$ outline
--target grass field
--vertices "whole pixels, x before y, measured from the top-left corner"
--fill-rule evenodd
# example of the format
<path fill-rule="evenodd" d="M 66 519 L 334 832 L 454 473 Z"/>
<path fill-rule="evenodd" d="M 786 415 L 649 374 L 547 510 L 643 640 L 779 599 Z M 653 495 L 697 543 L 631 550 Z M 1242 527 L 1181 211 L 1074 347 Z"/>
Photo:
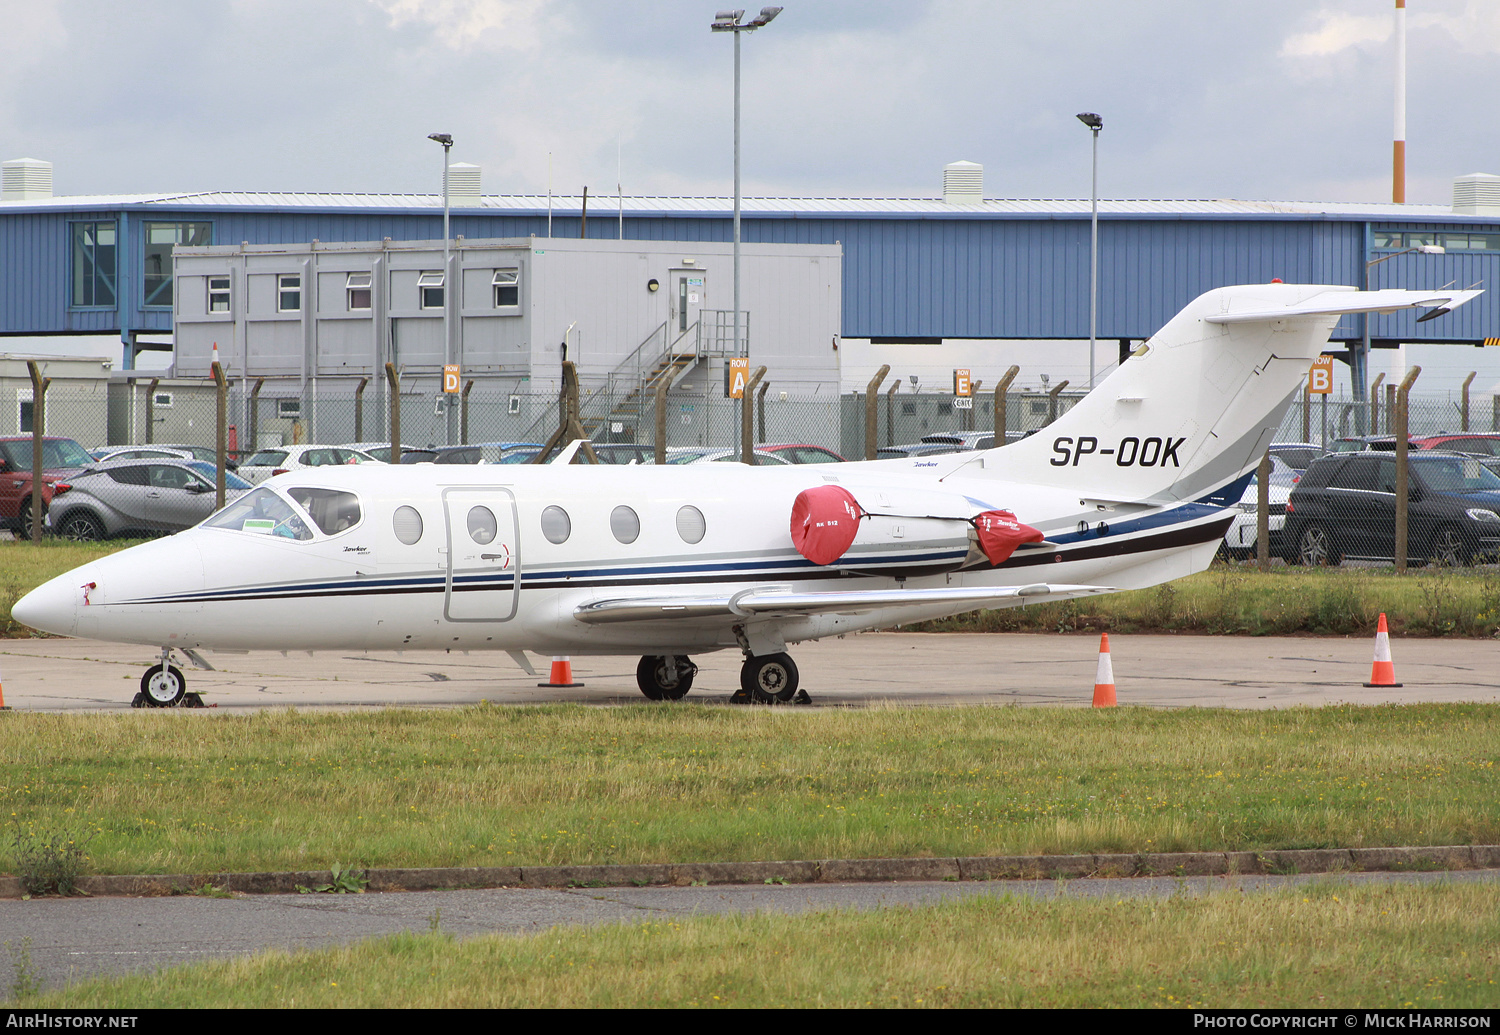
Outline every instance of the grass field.
<path fill-rule="evenodd" d="M 488 936 L 457 941 L 442 932 L 410 933 L 342 948 L 305 952 L 268 952 L 246 959 L 182 967 L 149 977 L 90 981 L 48 995 L 28 995 L 15 1006 L 65 1008 L 292 1007 L 315 1008 L 430 1007 L 1023 1007 L 1494 1008 L 1500 1001 L 1500 919 L 1494 886 L 1355 887 L 1327 881 L 1285 892 L 1096 901 L 1072 897 L 1050 902 L 1005 894 L 931 907 L 784 916 L 761 913 L 552 930 L 526 937 Z"/>
<path fill-rule="evenodd" d="M 339 861 L 366 867 L 535 865 L 1431 845 L 1500 842 L 1500 788 L 1495 771 L 1500 705 L 1346 706 L 1287 711 L 1022 709 L 1016 708 L 835 710 L 687 708 L 645 704 L 607 709 L 570 705 L 342 714 L 165 712 L 88 715 L 15 713 L 0 721 L 0 807 L 22 837 L 93 833 L 88 852 L 93 873 L 152 873 L 324 869 Z M 0 865 L 14 873 L 14 855 L 6 850 Z"/>

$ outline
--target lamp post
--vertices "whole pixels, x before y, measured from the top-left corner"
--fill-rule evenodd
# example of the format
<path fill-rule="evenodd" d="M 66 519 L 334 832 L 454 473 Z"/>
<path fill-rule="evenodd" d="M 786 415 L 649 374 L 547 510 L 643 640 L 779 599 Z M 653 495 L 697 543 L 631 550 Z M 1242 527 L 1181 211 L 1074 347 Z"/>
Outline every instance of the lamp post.
<path fill-rule="evenodd" d="M 1097 159 L 1099 134 L 1103 124 L 1100 115 L 1090 112 L 1083 112 L 1075 116 L 1091 130 L 1093 139 L 1092 158 L 1091 215 L 1091 267 L 1090 290 L 1090 312 L 1089 389 L 1093 388 L 1095 377 L 1095 352 L 1097 325 L 1098 222 L 1097 193 Z"/>
<path fill-rule="evenodd" d="M 1357 424 L 1357 433 L 1366 434 L 1368 403 L 1367 395 L 1368 359 L 1371 348 L 1370 321 L 1372 315 L 1366 312 L 1362 317 L 1363 330 L 1361 348 L 1357 358 L 1356 369 L 1351 370 L 1351 381 L 1355 395 Z M 1445 254 L 1445 248 L 1437 245 L 1418 245 L 1397 251 L 1366 262 L 1364 269 L 1364 290 L 1369 292 L 1371 283 L 1371 271 L 1376 265 L 1399 256 L 1412 253 L 1427 254 Z M 1431 317 L 1419 318 L 1425 320 Z"/>
<path fill-rule="evenodd" d="M 732 32 L 734 37 L 733 172 L 733 338 L 734 353 L 738 356 L 740 344 L 740 254 L 741 232 L 740 129 L 740 35 L 745 32 L 751 32 L 770 23 L 784 8 L 768 6 L 762 8 L 760 14 L 748 22 L 741 24 L 740 20 L 744 14 L 744 9 L 718 11 L 710 27 L 712 32 Z M 742 397 L 741 402 L 742 408 L 749 403 Z"/>
<path fill-rule="evenodd" d="M 434 132 L 427 137 L 443 146 L 443 227 L 444 251 L 443 274 L 443 314 L 444 364 L 449 365 L 456 363 L 449 316 L 451 306 L 450 227 L 449 155 L 453 142 L 451 134 Z M 446 444 L 450 446 L 457 444 L 457 395 L 445 392 L 446 423 Z"/>

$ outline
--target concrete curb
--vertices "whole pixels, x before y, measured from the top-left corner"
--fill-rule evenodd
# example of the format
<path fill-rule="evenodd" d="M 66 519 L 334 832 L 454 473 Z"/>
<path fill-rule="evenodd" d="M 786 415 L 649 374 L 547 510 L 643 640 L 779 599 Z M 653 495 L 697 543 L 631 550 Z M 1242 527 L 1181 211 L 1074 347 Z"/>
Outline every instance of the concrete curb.
<path fill-rule="evenodd" d="M 707 884 L 781 884 L 835 882 L 1032 880 L 1089 877 L 1192 876 L 1395 871 L 1431 871 L 1500 868 L 1500 845 L 1266 851 L 884 859 L 470 868 L 372 869 L 365 872 L 369 890 L 382 892 L 514 887 L 612 887 Z M 148 897 L 195 894 L 210 889 L 242 894 L 291 893 L 329 881 L 329 871 L 88 876 L 78 882 L 85 895 Z M 22 898 L 19 878 L 0 875 L 0 898 Z"/>

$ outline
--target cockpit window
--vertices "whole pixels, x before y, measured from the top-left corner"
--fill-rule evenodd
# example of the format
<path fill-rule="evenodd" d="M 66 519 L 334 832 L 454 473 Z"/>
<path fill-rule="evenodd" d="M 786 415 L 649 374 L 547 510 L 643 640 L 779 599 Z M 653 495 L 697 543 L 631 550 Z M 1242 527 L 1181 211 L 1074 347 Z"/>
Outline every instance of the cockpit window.
<path fill-rule="evenodd" d="M 328 535 L 333 535 L 353 527 L 360 522 L 361 513 L 358 499 L 353 493 L 337 490 L 301 487 L 291 487 L 286 490 L 288 495 L 310 515 L 321 530 Z"/>
<path fill-rule="evenodd" d="M 284 500 L 269 488 L 260 488 L 241 497 L 202 523 L 204 527 L 217 527 L 299 540 L 311 540 L 313 536 L 304 519 Z"/>

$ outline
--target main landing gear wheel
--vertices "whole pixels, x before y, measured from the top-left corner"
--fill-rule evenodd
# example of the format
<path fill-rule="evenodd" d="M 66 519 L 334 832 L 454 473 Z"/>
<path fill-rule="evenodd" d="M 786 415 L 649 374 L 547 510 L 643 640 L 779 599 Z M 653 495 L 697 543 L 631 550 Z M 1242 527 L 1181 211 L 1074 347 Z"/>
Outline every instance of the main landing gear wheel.
<path fill-rule="evenodd" d="M 636 674 L 638 685 L 644 695 L 652 700 L 678 700 L 688 694 L 698 667 L 686 656 L 643 656 L 638 664 Z"/>
<path fill-rule="evenodd" d="M 754 700 L 761 703 L 784 703 L 792 701 L 798 689 L 798 669 L 790 656 L 785 653 L 748 657 L 741 670 L 741 690 L 751 695 Z"/>
<path fill-rule="evenodd" d="M 142 678 L 140 686 L 142 696 L 147 707 L 171 707 L 177 705 L 184 697 L 186 684 L 182 672 L 177 668 L 169 664 L 157 664 L 148 669 Z"/>

